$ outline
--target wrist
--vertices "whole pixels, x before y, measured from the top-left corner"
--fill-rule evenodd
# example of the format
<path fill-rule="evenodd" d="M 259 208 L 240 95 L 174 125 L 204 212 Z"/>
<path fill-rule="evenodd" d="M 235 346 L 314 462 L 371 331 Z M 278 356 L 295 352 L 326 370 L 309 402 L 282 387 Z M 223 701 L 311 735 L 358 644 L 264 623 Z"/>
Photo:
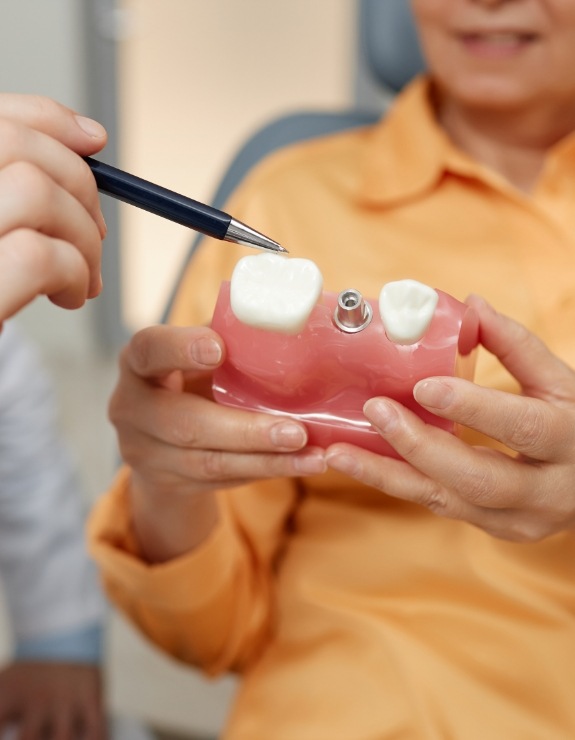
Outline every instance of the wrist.
<path fill-rule="evenodd" d="M 216 494 L 213 490 L 197 492 L 166 490 L 157 487 L 151 490 L 148 484 L 136 473 L 132 472 L 129 493 L 134 531 L 140 547 L 142 556 L 150 563 L 161 563 L 186 554 L 200 546 L 211 534 L 219 522 L 219 513 Z"/>

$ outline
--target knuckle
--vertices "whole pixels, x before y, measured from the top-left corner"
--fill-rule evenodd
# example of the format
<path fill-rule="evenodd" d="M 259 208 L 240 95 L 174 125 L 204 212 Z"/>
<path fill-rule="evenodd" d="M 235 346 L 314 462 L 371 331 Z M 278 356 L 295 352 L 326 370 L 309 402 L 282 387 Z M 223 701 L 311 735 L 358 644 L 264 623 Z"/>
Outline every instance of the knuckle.
<path fill-rule="evenodd" d="M 481 506 L 488 506 L 494 503 L 500 495 L 498 481 L 498 477 L 492 467 L 488 465 L 482 465 L 481 468 L 466 471 L 461 476 L 454 486 L 459 493 L 469 502 Z"/>
<path fill-rule="evenodd" d="M 12 154 L 13 156 L 22 150 L 22 145 L 24 141 L 26 131 L 25 127 L 12 120 L 5 118 L 0 118 L 0 139 L 2 142 L 4 151 Z"/>
<path fill-rule="evenodd" d="M 406 429 L 401 442 L 401 454 L 404 458 L 409 459 L 417 457 L 425 445 L 425 440 L 420 436 L 408 429 Z"/>
<path fill-rule="evenodd" d="M 52 182 L 43 170 L 33 163 L 25 161 L 18 161 L 7 165 L 4 169 L 4 175 L 9 178 L 11 187 L 27 201 L 24 202 L 31 202 L 35 208 L 43 208 L 47 209 L 51 207 L 53 196 Z"/>
<path fill-rule="evenodd" d="M 435 481 L 429 480 L 420 495 L 419 499 L 419 503 L 435 514 L 443 517 L 448 516 L 448 497 L 445 488 Z"/>
<path fill-rule="evenodd" d="M 55 100 L 49 97 L 40 95 L 27 95 L 28 110 L 28 114 L 32 124 L 42 127 L 56 119 L 60 119 L 65 115 L 70 115 L 70 111 Z"/>
<path fill-rule="evenodd" d="M 126 348 L 123 351 L 122 356 L 125 363 L 135 368 L 139 371 L 144 372 L 150 367 L 152 359 L 152 348 L 149 339 L 149 333 L 145 328 L 134 334 Z"/>
<path fill-rule="evenodd" d="M 187 448 L 194 448 L 200 445 L 200 431 L 194 415 L 183 408 L 177 412 L 172 425 L 172 432 L 171 436 L 173 443 L 177 446 Z"/>
<path fill-rule="evenodd" d="M 221 480 L 225 478 L 225 456 L 223 452 L 219 450 L 210 450 L 208 451 L 204 451 L 200 458 L 199 465 L 199 475 L 201 479 L 209 481 L 216 480 Z"/>
<path fill-rule="evenodd" d="M 534 518 L 514 518 L 505 531 L 502 537 L 504 539 L 522 544 L 536 543 L 540 541 L 551 534 L 552 530 L 546 522 L 540 521 Z"/>
<path fill-rule="evenodd" d="M 46 247 L 46 237 L 31 229 L 25 228 L 18 228 L 11 232 L 9 239 L 3 240 L 3 258 L 9 260 L 15 270 L 21 270 L 30 275 L 37 274 L 45 274 L 51 265 L 49 251 Z"/>
<path fill-rule="evenodd" d="M 509 444 L 512 449 L 519 449 L 523 451 L 535 451 L 540 450 L 547 445 L 553 431 L 553 426 L 549 417 L 540 406 L 533 405 L 519 412 L 516 419 L 510 434 Z"/>

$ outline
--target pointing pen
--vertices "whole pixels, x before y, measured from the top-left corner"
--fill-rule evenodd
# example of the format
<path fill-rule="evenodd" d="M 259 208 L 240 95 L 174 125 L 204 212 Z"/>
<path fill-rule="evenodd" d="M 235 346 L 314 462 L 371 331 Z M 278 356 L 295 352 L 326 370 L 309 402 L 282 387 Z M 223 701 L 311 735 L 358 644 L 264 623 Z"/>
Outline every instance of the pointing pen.
<path fill-rule="evenodd" d="M 84 157 L 97 182 L 98 190 L 119 200 L 138 207 L 214 238 L 247 246 L 280 253 L 288 253 L 286 249 L 276 242 L 226 213 L 116 168 L 89 157 Z"/>

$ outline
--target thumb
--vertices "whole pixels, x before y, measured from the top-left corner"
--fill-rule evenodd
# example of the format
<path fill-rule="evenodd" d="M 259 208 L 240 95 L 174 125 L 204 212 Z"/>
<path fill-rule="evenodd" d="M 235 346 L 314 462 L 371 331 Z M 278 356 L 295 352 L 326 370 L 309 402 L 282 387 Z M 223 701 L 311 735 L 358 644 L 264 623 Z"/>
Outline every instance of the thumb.
<path fill-rule="evenodd" d="M 177 327 L 160 325 L 142 329 L 133 336 L 125 351 L 125 359 L 132 372 L 141 377 L 155 380 L 164 379 L 177 371 L 186 376 L 202 375 L 215 369 L 224 360 L 224 346 L 220 336 L 207 327 Z"/>

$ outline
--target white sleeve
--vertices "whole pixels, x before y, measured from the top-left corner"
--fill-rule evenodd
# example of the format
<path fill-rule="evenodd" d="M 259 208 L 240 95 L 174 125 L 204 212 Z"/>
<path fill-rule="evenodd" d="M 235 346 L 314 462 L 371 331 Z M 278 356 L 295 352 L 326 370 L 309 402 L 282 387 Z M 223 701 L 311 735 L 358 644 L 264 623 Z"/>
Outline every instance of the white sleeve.
<path fill-rule="evenodd" d="M 36 641 L 71 632 L 75 634 L 102 622 L 106 605 L 99 587 L 96 571 L 86 552 L 84 533 L 85 512 L 80 487 L 70 458 L 59 432 L 55 401 L 47 375 L 34 348 L 25 341 L 11 322 L 6 322 L 0 336 L 0 571 L 7 603 L 7 610 L 16 642 Z"/>

